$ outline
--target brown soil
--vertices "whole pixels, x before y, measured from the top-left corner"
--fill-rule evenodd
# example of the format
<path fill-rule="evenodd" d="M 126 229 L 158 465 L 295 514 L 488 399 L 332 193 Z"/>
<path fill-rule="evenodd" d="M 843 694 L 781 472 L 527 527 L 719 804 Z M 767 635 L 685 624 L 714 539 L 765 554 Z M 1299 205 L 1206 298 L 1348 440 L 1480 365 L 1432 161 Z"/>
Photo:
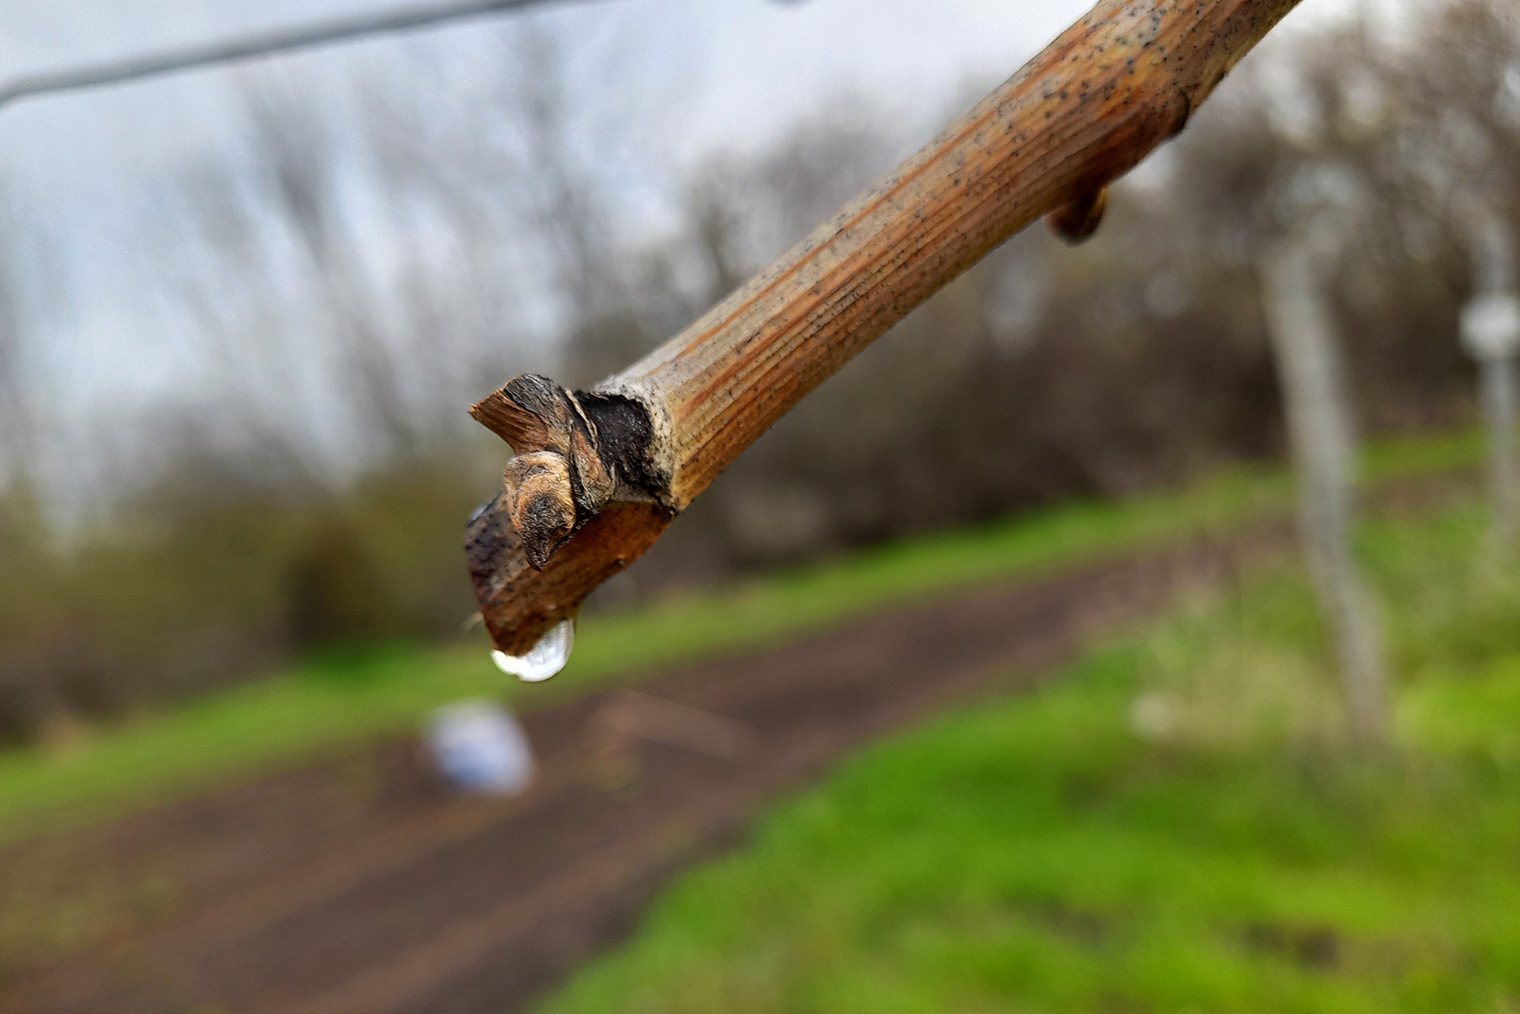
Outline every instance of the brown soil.
<path fill-rule="evenodd" d="M 43 961 L 0 955 L 0 1011 L 164 1014 L 173 1011 L 314 1012 L 511 1011 L 631 928 L 645 902 L 674 872 L 742 835 L 755 810 L 815 776 L 843 753 L 956 699 L 1031 685 L 1097 633 L 1153 615 L 1180 587 L 1233 574 L 1242 557 L 1282 545 L 1282 525 L 1242 541 L 1182 544 L 1164 552 L 1008 587 L 987 588 L 866 617 L 778 648 L 650 675 L 637 692 L 609 691 L 525 717 L 544 772 L 533 791 L 513 801 L 456 799 L 429 773 L 413 741 L 400 739 L 114 822 L 103 827 L 10 847 L 0 858 L 14 870 L 67 868 L 72 876 L 114 885 L 110 932 L 75 954 Z"/>

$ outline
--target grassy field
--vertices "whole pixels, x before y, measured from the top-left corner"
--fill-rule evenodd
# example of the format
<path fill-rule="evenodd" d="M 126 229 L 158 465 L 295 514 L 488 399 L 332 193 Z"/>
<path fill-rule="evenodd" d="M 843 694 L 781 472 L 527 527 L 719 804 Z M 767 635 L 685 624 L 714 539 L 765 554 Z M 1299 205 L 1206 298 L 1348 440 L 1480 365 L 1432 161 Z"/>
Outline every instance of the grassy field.
<path fill-rule="evenodd" d="M 531 688 L 508 682 L 490 665 L 478 630 L 461 644 L 438 647 L 394 646 L 313 661 L 298 669 L 179 708 L 95 731 L 64 749 L 0 752 L 0 841 L 57 826 L 89 821 L 343 748 L 357 740 L 413 727 L 431 706 L 460 697 L 508 692 L 520 707 L 536 707 L 660 665 L 704 655 L 738 652 L 889 604 L 986 581 L 1011 579 L 1212 530 L 1226 530 L 1289 505 L 1290 486 L 1281 470 L 1241 468 L 1184 491 L 1151 495 L 1120 503 L 1082 503 L 986 526 L 915 539 L 699 596 L 675 598 L 638 611 L 599 615 L 582 623 L 574 659 L 564 673 L 548 684 Z M 1363 471 L 1371 482 L 1468 468 L 1481 459 L 1481 446 L 1474 433 L 1381 445 L 1368 454 Z"/>
<path fill-rule="evenodd" d="M 1484 512 L 1470 504 L 1419 522 L 1366 524 L 1359 547 L 1383 604 L 1396 683 L 1397 744 L 1375 757 L 1344 748 L 1327 648 L 1305 578 L 1287 563 L 1179 607 L 1163 624 L 1095 651 L 1042 690 L 965 709 L 873 749 L 762 820 L 744 849 L 686 875 L 659 901 L 630 942 L 588 968 L 543 1007 L 548 1014 L 643 1012 L 1273 1011 L 1520 1011 L 1520 568 L 1502 566 L 1483 542 Z"/>

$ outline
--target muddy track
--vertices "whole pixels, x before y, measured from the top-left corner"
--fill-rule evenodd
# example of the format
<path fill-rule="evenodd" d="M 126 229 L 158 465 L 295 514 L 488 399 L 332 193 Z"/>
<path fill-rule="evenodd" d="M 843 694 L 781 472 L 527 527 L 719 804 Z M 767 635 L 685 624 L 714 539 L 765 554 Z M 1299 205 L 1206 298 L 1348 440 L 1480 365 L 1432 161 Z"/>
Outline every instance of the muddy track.
<path fill-rule="evenodd" d="M 591 954 L 627 932 L 650 896 L 672 873 L 740 837 L 757 808 L 814 777 L 844 752 L 953 701 L 1032 684 L 1100 632 L 1152 616 L 1182 587 L 1233 575 L 1242 560 L 1286 545 L 1285 525 L 1274 525 L 1227 543 L 1190 542 L 1139 557 L 1009 586 L 989 587 L 862 618 L 777 648 L 649 675 L 637 693 L 613 690 L 526 716 L 544 773 L 531 793 L 510 802 L 455 800 L 428 773 L 411 742 L 398 740 L 138 815 L 65 839 L 27 843 L 0 860 L 27 863 L 52 854 L 149 882 L 158 877 L 176 886 L 163 912 L 125 919 L 104 941 L 63 959 L 0 971 L 0 1012 L 174 1012 L 499 1012 L 517 1010 Z"/>

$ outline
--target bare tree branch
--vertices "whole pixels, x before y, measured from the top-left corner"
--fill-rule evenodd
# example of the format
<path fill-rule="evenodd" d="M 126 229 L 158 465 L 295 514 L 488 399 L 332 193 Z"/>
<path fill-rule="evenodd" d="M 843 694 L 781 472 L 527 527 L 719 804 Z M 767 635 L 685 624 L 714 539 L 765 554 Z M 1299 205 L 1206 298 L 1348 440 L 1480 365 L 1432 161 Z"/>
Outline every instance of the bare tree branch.
<path fill-rule="evenodd" d="M 648 548 L 666 525 L 746 447 L 816 386 L 921 302 L 1031 220 L 1078 203 L 1052 223 L 1057 232 L 1076 239 L 1094 227 L 1098 192 L 1185 125 L 1190 115 L 1240 59 L 1298 0 L 1104 0 L 944 133 L 696 322 L 634 365 L 586 393 L 572 393 L 543 378 L 520 378 L 483 400 L 472 411 L 530 461 L 510 465 L 505 490 L 470 522 L 466 550 L 487 629 L 499 650 L 520 655 L 554 624 L 573 616 L 590 590 Z M 613 482 L 597 485 L 589 472 L 610 474 Z M 567 446 L 566 434 L 583 437 L 588 446 Z M 585 470 L 587 454 L 601 467 Z"/>

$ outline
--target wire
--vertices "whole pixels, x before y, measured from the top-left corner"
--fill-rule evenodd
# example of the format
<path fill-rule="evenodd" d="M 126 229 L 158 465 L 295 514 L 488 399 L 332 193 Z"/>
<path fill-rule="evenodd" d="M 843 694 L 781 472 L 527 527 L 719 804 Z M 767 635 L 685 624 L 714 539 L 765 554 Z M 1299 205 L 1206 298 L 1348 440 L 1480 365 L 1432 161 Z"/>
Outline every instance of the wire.
<path fill-rule="evenodd" d="M 452 3 L 394 7 L 381 11 L 335 18 L 300 26 L 276 28 L 239 37 L 19 76 L 0 84 L 0 109 L 23 98 L 102 87 L 226 63 L 300 50 L 382 34 L 398 33 L 448 21 L 486 17 L 543 3 L 568 0 L 458 0 Z"/>

